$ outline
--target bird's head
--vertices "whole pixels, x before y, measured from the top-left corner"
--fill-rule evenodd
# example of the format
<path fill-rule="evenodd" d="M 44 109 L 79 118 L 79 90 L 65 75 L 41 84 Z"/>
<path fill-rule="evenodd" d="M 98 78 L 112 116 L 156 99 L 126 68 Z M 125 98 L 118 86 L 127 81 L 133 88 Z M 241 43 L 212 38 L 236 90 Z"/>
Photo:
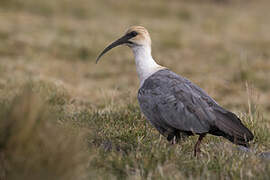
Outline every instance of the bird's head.
<path fill-rule="evenodd" d="M 107 52 L 113 48 L 120 45 L 125 45 L 131 48 L 135 48 L 139 46 L 151 47 L 151 40 L 150 36 L 148 32 L 144 27 L 140 26 L 132 26 L 126 31 L 125 35 L 120 38 L 109 45 L 103 50 L 97 58 L 96 63 L 97 63 L 100 58 Z"/>
<path fill-rule="evenodd" d="M 132 34 L 135 36 L 131 38 L 130 38 L 127 43 L 127 46 L 131 47 L 131 48 L 135 46 L 151 46 L 151 40 L 150 36 L 148 32 L 144 27 L 140 26 L 133 26 L 131 27 L 130 27 L 127 31 L 125 35 Z"/>

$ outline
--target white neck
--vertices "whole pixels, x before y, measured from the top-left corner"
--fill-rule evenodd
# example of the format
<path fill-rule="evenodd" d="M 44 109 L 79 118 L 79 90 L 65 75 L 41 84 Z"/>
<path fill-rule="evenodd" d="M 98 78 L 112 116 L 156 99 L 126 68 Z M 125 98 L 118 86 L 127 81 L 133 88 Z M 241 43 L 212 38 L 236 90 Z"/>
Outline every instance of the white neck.
<path fill-rule="evenodd" d="M 152 57 L 151 52 L 151 47 L 147 46 L 134 46 L 132 48 L 135 58 L 136 68 L 137 72 L 140 82 L 140 87 L 141 87 L 146 79 L 154 73 L 161 69 L 165 68 L 159 65 L 158 65 Z"/>

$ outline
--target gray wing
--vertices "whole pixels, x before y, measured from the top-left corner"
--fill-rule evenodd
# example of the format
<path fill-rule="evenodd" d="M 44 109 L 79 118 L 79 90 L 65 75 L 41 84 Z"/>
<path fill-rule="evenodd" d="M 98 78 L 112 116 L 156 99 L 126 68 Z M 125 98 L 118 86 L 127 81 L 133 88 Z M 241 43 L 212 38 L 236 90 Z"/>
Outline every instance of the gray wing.
<path fill-rule="evenodd" d="M 161 70 L 153 74 L 144 82 L 143 86 L 139 89 L 138 96 L 139 103 L 142 111 L 150 122 L 158 129 L 161 134 L 166 135 L 173 133 L 177 130 L 187 132 L 191 132 L 199 134 L 204 133 L 208 133 L 219 136 L 223 136 L 232 142 L 237 144 L 246 146 L 248 141 L 253 140 L 253 135 L 251 131 L 243 125 L 240 119 L 234 114 L 222 108 L 209 96 L 200 88 L 186 79 L 166 69 L 167 70 Z"/>
<path fill-rule="evenodd" d="M 182 131 L 190 131 L 194 133 L 204 133 L 208 132 L 211 126 L 215 120 L 215 116 L 213 112 L 212 106 L 217 103 L 211 98 L 200 88 L 186 79 L 168 70 L 160 70 L 151 76 L 144 82 L 143 86 L 139 89 L 138 96 L 138 100 L 142 111 L 150 122 L 163 134 L 168 134 L 176 129 Z"/>

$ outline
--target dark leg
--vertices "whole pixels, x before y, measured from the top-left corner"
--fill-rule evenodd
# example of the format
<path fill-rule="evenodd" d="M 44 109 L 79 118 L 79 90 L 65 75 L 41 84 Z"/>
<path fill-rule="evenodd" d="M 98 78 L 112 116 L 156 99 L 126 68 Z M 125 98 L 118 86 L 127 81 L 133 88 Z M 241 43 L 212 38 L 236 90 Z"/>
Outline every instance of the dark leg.
<path fill-rule="evenodd" d="M 167 140 L 173 144 L 173 145 L 176 144 L 177 144 L 178 140 L 176 135 L 174 134 L 169 134 L 167 138 Z"/>
<path fill-rule="evenodd" d="M 203 138 L 204 138 L 206 134 L 200 134 L 198 140 L 195 145 L 194 150 L 194 155 L 196 158 L 197 154 L 197 153 L 201 152 L 200 149 L 200 147 L 199 147 Z"/>
<path fill-rule="evenodd" d="M 167 140 L 173 144 L 177 144 L 178 143 L 182 141 L 180 140 L 184 140 L 189 136 L 194 134 L 192 133 L 186 132 L 174 131 L 174 132 L 170 134 L 167 136 Z"/>
<path fill-rule="evenodd" d="M 170 134 L 167 136 L 167 140 L 170 141 L 174 138 L 174 134 Z"/>

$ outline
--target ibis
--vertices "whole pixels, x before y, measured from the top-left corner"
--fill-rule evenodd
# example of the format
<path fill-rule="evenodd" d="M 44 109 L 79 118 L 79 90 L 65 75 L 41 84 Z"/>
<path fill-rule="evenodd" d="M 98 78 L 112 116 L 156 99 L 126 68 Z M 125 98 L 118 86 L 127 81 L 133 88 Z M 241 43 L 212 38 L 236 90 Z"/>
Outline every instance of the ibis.
<path fill-rule="evenodd" d="M 131 26 L 123 36 L 106 47 L 97 58 L 96 64 L 102 56 L 111 49 L 120 45 L 125 45 L 132 49 L 135 59 L 136 69 L 140 82 L 140 86 L 137 97 L 142 112 L 150 123 L 169 141 L 174 144 L 178 142 L 181 138 L 195 135 L 199 136 L 194 148 L 194 157 L 200 152 L 200 145 L 203 138 L 208 134 L 224 137 L 235 144 L 248 147 L 250 142 L 254 137 L 252 133 L 241 121 L 235 114 L 223 108 L 201 88 L 187 79 L 156 63 L 151 54 L 151 39 L 147 30 L 141 26 Z"/>

